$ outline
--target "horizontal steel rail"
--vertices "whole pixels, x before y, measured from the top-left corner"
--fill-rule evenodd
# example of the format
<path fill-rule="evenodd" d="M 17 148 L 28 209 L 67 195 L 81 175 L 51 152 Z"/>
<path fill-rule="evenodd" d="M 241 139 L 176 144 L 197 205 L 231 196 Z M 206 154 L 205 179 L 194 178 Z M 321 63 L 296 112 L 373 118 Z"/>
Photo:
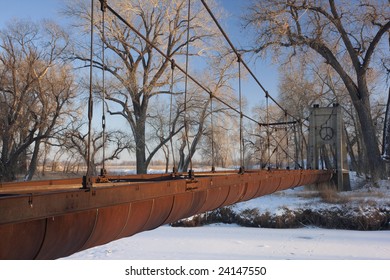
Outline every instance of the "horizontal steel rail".
<path fill-rule="evenodd" d="M 70 255 L 76 252 L 166 224 L 200 213 L 272 193 L 276 191 L 303 185 L 312 184 L 331 180 L 332 171 L 316 170 L 255 170 L 239 174 L 234 171 L 229 172 L 197 173 L 194 179 L 186 178 L 186 174 L 166 174 L 115 176 L 110 176 L 108 182 L 97 184 L 97 178 L 93 178 L 93 185 L 91 189 L 82 188 L 82 179 L 55 180 L 0 184 L 0 259 L 53 259 Z"/>

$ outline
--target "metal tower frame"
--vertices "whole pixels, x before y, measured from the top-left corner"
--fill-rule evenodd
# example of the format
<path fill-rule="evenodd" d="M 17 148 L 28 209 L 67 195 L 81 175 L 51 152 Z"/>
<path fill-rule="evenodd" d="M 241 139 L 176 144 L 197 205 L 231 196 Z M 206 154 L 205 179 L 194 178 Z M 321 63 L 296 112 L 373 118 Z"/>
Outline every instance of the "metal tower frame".
<path fill-rule="evenodd" d="M 346 136 L 344 129 L 344 124 L 342 116 L 342 109 L 338 104 L 334 104 L 333 107 L 319 107 L 319 105 L 315 105 L 311 108 L 311 112 L 309 120 L 309 141 L 307 166 L 311 169 L 319 169 L 321 168 L 334 169 L 337 176 L 333 177 L 338 191 L 350 191 L 351 189 L 349 175 L 349 167 L 347 159 L 347 151 L 345 141 Z M 321 162 L 323 166 L 319 166 Z"/>

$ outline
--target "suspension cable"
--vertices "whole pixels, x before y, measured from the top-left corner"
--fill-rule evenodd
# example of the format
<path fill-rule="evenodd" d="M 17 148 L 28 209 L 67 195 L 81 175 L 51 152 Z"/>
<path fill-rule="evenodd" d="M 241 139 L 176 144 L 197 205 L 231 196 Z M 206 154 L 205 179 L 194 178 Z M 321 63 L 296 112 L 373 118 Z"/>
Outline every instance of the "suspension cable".
<path fill-rule="evenodd" d="M 173 92 L 174 78 L 174 74 L 175 62 L 173 59 L 171 62 L 171 74 L 170 93 L 170 107 L 169 126 L 169 132 L 172 136 L 173 134 L 172 118 L 173 102 Z M 172 155 L 173 164 L 172 173 L 174 174 L 177 172 L 176 167 L 176 163 L 173 146 L 173 137 L 170 137 L 170 143 Z"/>
<path fill-rule="evenodd" d="M 121 21 L 127 26 L 138 36 L 143 39 L 146 43 L 152 47 L 162 56 L 167 60 L 171 62 L 174 60 L 170 57 L 152 42 L 147 38 L 136 28 L 128 22 L 120 15 L 109 5 L 107 5 L 107 9 Z M 238 114 L 240 114 L 239 110 L 226 102 L 222 99 L 215 95 L 207 88 L 203 85 L 178 64 L 174 66 L 193 82 L 203 90 L 228 108 Z M 243 113 L 243 117 L 259 125 L 263 126 L 267 125 L 265 123 L 261 123 L 249 116 Z"/>
<path fill-rule="evenodd" d="M 240 152 L 240 167 L 239 172 L 240 174 L 244 173 L 244 153 L 243 148 L 244 150 L 243 143 L 243 124 L 242 105 L 242 99 L 241 80 L 241 58 L 240 54 L 237 55 L 238 61 L 238 70 L 239 78 L 238 76 L 239 84 L 239 107 L 240 115 L 239 132 Z"/>
<path fill-rule="evenodd" d="M 212 160 L 211 172 L 215 172 L 215 159 L 214 142 L 214 128 L 213 111 L 213 97 L 214 96 L 210 95 L 210 109 L 211 127 L 211 162 Z"/>
<path fill-rule="evenodd" d="M 91 136 L 92 128 L 93 106 L 93 90 L 92 86 L 93 78 L 92 76 L 93 72 L 93 53 L 94 19 L 94 0 L 91 0 L 91 25 L 90 30 L 91 34 L 90 39 L 90 68 L 89 87 L 88 110 L 88 128 L 87 151 L 87 170 L 86 175 L 83 179 L 83 188 L 88 189 L 92 188 L 92 182 L 91 175 L 92 177 L 91 163 Z"/>
<path fill-rule="evenodd" d="M 201 0 L 201 1 L 213 20 L 224 37 L 230 46 L 237 56 L 241 55 L 240 54 L 231 41 L 226 33 L 221 26 L 209 7 L 205 1 L 206 0 Z M 252 77 L 263 91 L 278 107 L 284 111 L 286 110 L 269 94 L 269 93 L 264 87 L 253 72 L 251 70 L 247 64 L 243 61 L 241 61 L 243 65 Z M 298 120 L 295 116 L 291 115 L 289 115 L 294 119 Z"/>
<path fill-rule="evenodd" d="M 299 159 L 299 148 L 298 143 L 299 143 L 298 139 L 297 130 L 297 126 L 295 123 L 293 126 L 294 140 L 293 140 L 295 145 L 294 152 L 294 160 L 297 162 Z M 296 163 L 294 167 L 295 169 L 297 168 L 297 164 Z"/>
<path fill-rule="evenodd" d="M 105 84 L 105 42 L 105 15 L 107 3 L 107 0 L 100 0 L 101 5 L 102 19 L 102 142 L 103 140 L 102 147 L 103 151 L 102 153 L 103 159 L 102 163 L 101 176 L 105 176 L 107 173 L 105 166 L 106 156 L 106 118 L 105 109 L 106 111 L 105 104 L 106 89 Z"/>
<path fill-rule="evenodd" d="M 214 94 L 191 75 L 188 72 L 188 64 L 187 66 L 188 58 L 186 61 L 186 70 L 176 64 L 175 67 L 185 75 L 185 79 L 191 79 L 194 83 L 211 96 L 220 102 L 228 108 L 235 112 L 244 118 L 244 117 L 260 126 L 267 126 L 267 131 L 269 131 L 269 126 L 274 125 L 269 122 L 269 113 L 267 112 L 267 123 L 262 123 L 243 113 L 243 112 L 232 106 Z M 174 60 L 170 57 L 152 42 L 147 38 L 136 28 L 128 22 L 111 7 L 107 3 L 107 9 L 121 21 L 132 30 L 135 34 L 141 38 L 148 44 L 152 47 L 161 55 L 168 61 L 172 62 Z M 241 60 L 242 65 L 246 68 L 249 73 L 255 80 L 265 93 L 267 102 L 267 108 L 269 107 L 269 103 L 268 99 L 270 99 L 280 108 L 285 111 L 285 109 L 273 98 L 269 95 L 268 91 L 264 88 L 250 69 L 245 62 Z M 201 0 L 205 7 L 209 12 L 211 16 L 229 43 L 236 54 L 239 54 L 229 39 L 208 7 L 204 0 Z M 294 116 L 289 114 L 295 121 L 288 122 L 292 124 L 299 122 L 299 119 Z M 268 137 L 268 146 L 270 146 L 270 133 L 267 133 Z M 286 124 L 283 122 L 278 122 L 280 123 L 275 123 L 276 125 L 281 124 Z M 187 33 L 187 38 L 189 35 L 189 27 Z M 191 167 L 192 169 L 192 161 L 190 161 Z M 268 152 L 270 155 L 270 150 Z M 188 49 L 188 43 L 187 46 Z"/>
<path fill-rule="evenodd" d="M 286 169 L 289 169 L 289 164 L 288 160 L 289 154 L 288 156 L 289 147 L 289 143 L 288 130 L 287 125 L 285 125 L 286 141 Z M 287 124 L 288 116 L 287 111 L 285 111 L 285 121 Z"/>
<path fill-rule="evenodd" d="M 187 144 L 188 154 L 188 155 L 190 162 L 190 167 L 188 171 L 190 179 L 194 176 L 193 175 L 192 156 L 189 141 L 189 135 L 188 129 L 189 131 L 189 126 L 187 116 L 187 106 L 188 84 L 188 75 L 185 75 L 185 83 L 184 104 L 184 118 L 185 136 Z M 186 57 L 185 68 L 185 72 L 188 73 L 189 61 L 189 46 L 190 36 L 191 4 L 191 0 L 188 0 L 188 7 L 187 20 L 186 49 Z"/>
<path fill-rule="evenodd" d="M 267 142 L 268 148 L 268 153 L 270 153 L 269 146 L 270 148 L 269 135 L 269 120 L 268 103 L 269 103 L 268 99 L 271 99 L 279 108 L 292 117 L 292 118 L 298 121 L 300 120 L 293 115 L 289 114 L 288 114 L 287 110 L 276 101 L 269 93 L 260 82 L 248 66 L 242 59 L 241 61 L 242 65 L 243 65 L 258 85 L 264 92 L 266 96 L 267 102 L 267 124 L 268 144 Z M 202 3 L 205 8 L 208 12 L 218 28 L 233 51 L 240 58 L 240 54 L 224 30 L 221 26 L 209 7 L 205 1 L 206 0 L 201 0 Z M 287 120 L 285 122 L 287 125 Z M 269 155 L 269 159 L 270 161 L 270 157 Z"/>
<path fill-rule="evenodd" d="M 286 138 L 288 134 L 286 133 L 282 138 L 278 140 L 271 134 L 270 133 L 270 137 L 274 140 L 276 144 L 275 146 L 279 147 L 282 151 L 282 152 L 286 153 L 286 150 L 281 146 L 281 142 Z M 302 169 L 302 167 L 297 160 L 292 157 L 289 154 L 288 157 L 289 158 L 296 164 L 294 165 L 298 166 L 298 168 Z M 269 157 L 267 161 L 268 162 L 270 162 L 270 158 L 272 157 L 276 150 L 276 148 L 271 152 L 273 153 L 269 153 Z M 289 129 L 291 130 L 292 128 L 290 127 Z"/>
<path fill-rule="evenodd" d="M 270 167 L 270 161 L 271 157 L 270 152 L 270 133 L 269 116 L 269 95 L 270 94 L 266 93 L 266 116 L 267 130 L 266 135 L 267 133 L 267 144 L 268 158 L 267 162 L 269 169 Z"/>

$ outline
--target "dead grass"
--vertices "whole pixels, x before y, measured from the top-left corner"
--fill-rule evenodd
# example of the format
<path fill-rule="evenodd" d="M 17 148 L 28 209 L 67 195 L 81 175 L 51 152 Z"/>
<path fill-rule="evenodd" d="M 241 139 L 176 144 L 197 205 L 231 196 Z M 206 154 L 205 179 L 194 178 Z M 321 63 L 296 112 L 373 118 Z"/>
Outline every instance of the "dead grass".
<path fill-rule="evenodd" d="M 319 196 L 319 191 L 307 191 L 297 194 L 297 198 L 298 197 L 306 199 L 318 198 Z"/>
<path fill-rule="evenodd" d="M 296 228 L 308 226 L 315 226 L 324 228 L 358 230 L 390 230 L 390 210 L 385 208 L 371 207 L 367 205 L 364 209 L 361 207 L 348 208 L 346 206 L 342 208 L 338 207 L 331 207 L 327 209 L 301 209 L 291 210 L 285 207 L 282 214 L 278 215 L 272 214 L 268 211 L 260 213 L 258 209 L 246 209 L 239 213 L 235 213 L 230 207 L 224 207 L 201 215 L 197 215 L 189 219 L 185 219 L 172 224 L 172 226 L 182 226 L 187 227 L 200 226 L 208 224 L 218 223 L 237 224 L 241 226 L 250 227 L 275 228 Z"/>
<path fill-rule="evenodd" d="M 386 193 L 382 192 L 379 190 L 370 188 L 366 189 L 360 189 L 359 191 L 343 192 L 339 192 L 331 186 L 323 186 L 317 190 L 307 190 L 297 194 L 298 197 L 306 199 L 320 198 L 322 202 L 330 204 L 340 204 L 353 203 L 351 202 L 373 205 L 377 205 L 376 199 L 389 199 L 390 202 L 390 196 Z"/>
<path fill-rule="evenodd" d="M 341 194 L 335 190 L 331 188 L 325 188 L 319 191 L 319 195 L 323 202 L 331 204 L 343 204 L 347 203 L 351 201 L 351 198 L 348 196 L 339 195 Z"/>

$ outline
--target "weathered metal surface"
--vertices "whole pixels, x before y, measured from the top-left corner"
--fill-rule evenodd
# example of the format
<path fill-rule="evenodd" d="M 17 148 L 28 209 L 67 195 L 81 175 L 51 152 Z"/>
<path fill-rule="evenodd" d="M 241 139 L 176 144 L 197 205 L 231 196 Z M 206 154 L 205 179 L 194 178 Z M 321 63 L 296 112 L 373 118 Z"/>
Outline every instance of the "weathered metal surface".
<path fill-rule="evenodd" d="M 233 184 L 227 187 L 225 187 L 229 189 L 228 195 L 226 198 L 226 199 L 221 206 L 225 206 L 233 204 L 241 200 L 239 199 L 243 196 L 244 192 L 244 183 L 240 182 L 240 180 L 236 180 Z"/>
<path fill-rule="evenodd" d="M 193 198 L 192 205 L 190 209 L 190 213 L 189 211 L 185 216 L 189 217 L 194 215 L 198 213 L 204 213 L 199 210 L 203 207 L 207 200 L 207 191 L 205 190 L 202 191 L 196 192 L 193 193 Z"/>
<path fill-rule="evenodd" d="M 254 179 L 255 176 L 250 176 L 248 182 L 245 183 L 245 186 L 244 193 L 240 201 L 246 201 L 251 199 L 254 198 L 258 190 L 259 186 L 258 182 L 255 180 Z"/>
<path fill-rule="evenodd" d="M 256 197 L 264 196 L 264 195 L 272 193 L 278 190 L 278 189 L 280 182 L 280 178 L 276 177 L 275 178 L 272 174 L 268 173 L 269 174 L 265 174 L 265 175 L 259 182 L 260 185 L 255 196 Z"/>
<path fill-rule="evenodd" d="M 133 235 L 138 232 L 141 232 L 145 226 L 152 212 L 153 206 L 153 200 L 147 200 L 135 202 L 130 204 L 130 211 L 124 227 L 120 234 L 118 235 L 117 239 Z"/>
<path fill-rule="evenodd" d="M 174 198 L 173 194 L 172 196 L 161 197 L 159 198 L 153 199 L 153 202 L 151 214 L 147 222 L 141 230 L 142 231 L 144 231 L 154 229 L 162 225 L 167 219 L 172 210 Z"/>
<path fill-rule="evenodd" d="M 116 239 L 125 227 L 129 214 L 130 208 L 130 204 L 122 204 L 109 207 L 99 208 L 96 213 L 96 222 L 93 229 L 92 233 L 85 244 L 84 244 L 82 249 L 100 245 L 104 244 Z"/>
<path fill-rule="evenodd" d="M 194 207 L 193 203 L 194 197 L 195 192 L 188 192 L 186 193 L 178 194 L 173 197 L 174 199 L 171 211 L 168 218 L 166 219 L 165 223 L 171 223 L 176 221 L 186 216 L 191 216 L 191 213 L 193 213 L 192 208 Z"/>
<path fill-rule="evenodd" d="M 46 219 L 42 219 L 31 221 L 12 224 L 0 225 L 0 259 L 11 259 L 15 260 L 19 259 L 24 260 L 35 259 L 39 250 L 42 245 L 45 236 L 46 224 Z"/>
<path fill-rule="evenodd" d="M 36 259 L 54 259 L 74 253 L 81 249 L 91 235 L 97 218 L 97 209 L 95 210 L 91 210 L 47 218 L 45 237 Z"/>
<path fill-rule="evenodd" d="M 226 198 L 228 189 L 224 188 L 224 193 L 221 192 L 222 188 L 220 187 L 215 187 L 206 190 L 206 200 L 202 207 L 198 210 L 198 213 L 202 213 L 208 211 L 213 210 L 219 207 L 223 202 Z"/>
<path fill-rule="evenodd" d="M 259 170 L 239 174 L 231 172 L 200 173 L 192 180 L 187 179 L 182 173 L 174 177 L 170 175 L 142 175 L 110 177 L 111 182 L 98 184 L 94 183 L 91 190 L 81 189 L 81 179 L 76 179 L 4 184 L 0 185 L 0 259 L 53 259 L 69 255 L 81 250 L 102 244 L 143 231 L 152 229 L 171 222 L 200 213 L 272 193 L 278 190 L 330 180 L 332 172 L 320 170 L 293 170 L 289 171 L 275 170 L 269 171 Z"/>

